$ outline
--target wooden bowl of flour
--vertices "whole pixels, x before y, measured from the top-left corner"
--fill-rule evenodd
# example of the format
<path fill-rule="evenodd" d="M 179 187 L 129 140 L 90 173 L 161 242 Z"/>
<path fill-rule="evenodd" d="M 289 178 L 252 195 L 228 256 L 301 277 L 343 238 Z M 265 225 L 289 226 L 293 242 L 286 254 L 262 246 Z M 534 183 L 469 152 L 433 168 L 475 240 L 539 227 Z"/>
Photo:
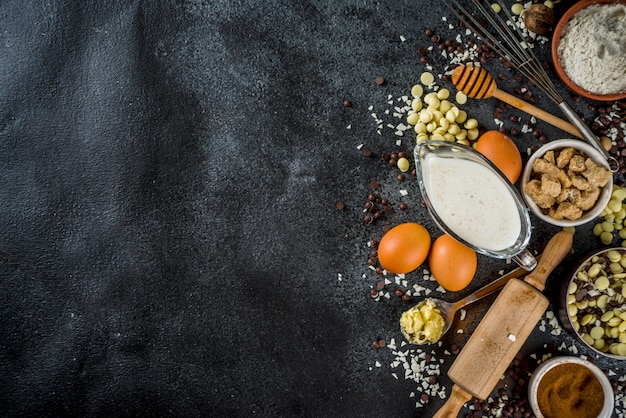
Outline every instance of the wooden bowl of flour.
<path fill-rule="evenodd" d="M 581 0 L 566 11 L 555 27 L 552 42 L 552 57 L 555 69 L 559 77 L 572 91 L 581 96 L 598 101 L 614 101 L 626 98 L 626 52 L 619 48 L 620 39 L 626 38 L 626 0 Z M 598 33 L 602 36 L 592 36 Z"/>

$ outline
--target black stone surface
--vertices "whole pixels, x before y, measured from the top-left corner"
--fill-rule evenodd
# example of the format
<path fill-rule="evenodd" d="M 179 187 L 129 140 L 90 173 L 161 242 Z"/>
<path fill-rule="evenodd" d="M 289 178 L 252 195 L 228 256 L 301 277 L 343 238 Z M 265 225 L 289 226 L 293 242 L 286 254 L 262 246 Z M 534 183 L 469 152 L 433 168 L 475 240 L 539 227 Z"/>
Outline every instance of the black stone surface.
<path fill-rule="evenodd" d="M 277 0 L 199 1 L 47 2 L 6 0 L 0 4 L 0 380 L 0 410 L 2 416 L 43 416 L 388 417 L 431 416 L 444 401 L 436 397 L 418 409 L 421 382 L 404 379 L 403 367 L 391 368 L 395 355 L 391 348 L 372 349 L 373 340 L 403 341 L 396 322 L 407 305 L 394 295 L 395 283 L 386 286 L 392 297 L 375 300 L 368 291 L 382 278 L 367 267 L 368 240 L 381 238 L 384 227 L 413 220 L 426 225 L 434 238 L 440 234 L 424 209 L 413 177 L 399 185 L 396 171 L 380 160 L 380 153 L 412 148 L 414 136 L 397 137 L 385 124 L 404 122 L 391 114 L 399 96 L 408 95 L 426 66 L 419 61 L 418 47 L 435 46 L 424 33 L 430 26 L 447 38 L 465 33 L 441 19 L 450 14 L 441 2 L 348 0 L 291 2 Z M 454 359 L 452 344 L 461 346 L 493 299 L 468 307 L 468 318 L 458 324 L 465 332 L 448 334 L 441 345 L 424 349 L 442 360 L 438 381 L 448 394 L 451 384 L 444 374 Z M 363 208 L 373 180 L 396 210 L 371 226 L 363 221 Z M 467 290 L 442 296 L 454 301 L 514 266 L 480 256 L 477 277 Z M 593 355 L 567 335 L 554 336 L 537 330 L 524 347 L 523 355 L 547 350 L 545 344 L 577 345 L 581 354 Z M 469 102 L 464 108 L 486 128 L 493 129 L 494 99 Z M 531 249 L 538 251 L 557 228 L 534 221 Z M 601 246 L 586 226 L 575 236 L 575 252 Z M 449 62 L 435 50 L 426 52 L 436 74 L 443 73 Z M 597 363 L 622 375 L 621 363 L 596 358 Z M 539 106 L 557 113 L 555 106 L 535 90 Z M 538 141 L 529 134 L 518 139 L 522 151 Z M 413 272 L 407 282 L 436 287 Z M 563 134 L 539 122 L 550 140 Z M 372 112 L 386 121 L 379 135 Z M 585 101 L 572 104 L 592 119 Z M 493 71 L 506 72 L 499 62 L 491 60 Z M 364 158 L 361 146 L 374 152 L 374 158 Z M 408 204 L 406 212 L 396 209 L 402 201 Z M 547 44 L 538 49 L 547 58 Z"/>

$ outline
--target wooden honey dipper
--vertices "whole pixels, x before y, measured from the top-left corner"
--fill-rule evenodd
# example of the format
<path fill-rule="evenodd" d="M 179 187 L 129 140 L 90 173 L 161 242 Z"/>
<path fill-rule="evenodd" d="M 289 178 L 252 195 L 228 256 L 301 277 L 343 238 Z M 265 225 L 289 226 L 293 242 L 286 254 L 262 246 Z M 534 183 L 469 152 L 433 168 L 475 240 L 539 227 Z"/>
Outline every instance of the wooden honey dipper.
<path fill-rule="evenodd" d="M 457 66 L 451 75 L 452 81 L 457 88 L 470 98 L 482 99 L 489 98 L 493 96 L 504 102 L 540 119 L 578 138 L 582 139 L 583 135 L 580 132 L 574 125 L 520 99 L 499 89 L 498 88 L 495 81 L 485 68 L 471 64 Z"/>

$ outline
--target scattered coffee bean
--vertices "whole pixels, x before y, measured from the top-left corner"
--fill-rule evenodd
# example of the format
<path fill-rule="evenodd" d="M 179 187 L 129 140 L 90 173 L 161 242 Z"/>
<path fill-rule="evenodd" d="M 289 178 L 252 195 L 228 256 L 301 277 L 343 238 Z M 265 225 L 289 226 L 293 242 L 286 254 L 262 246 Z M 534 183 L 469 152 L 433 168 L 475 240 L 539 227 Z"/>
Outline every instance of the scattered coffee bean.
<path fill-rule="evenodd" d="M 352 102 L 349 100 L 345 99 L 343 102 L 343 106 L 346 107 L 350 107 L 352 106 Z"/>
<path fill-rule="evenodd" d="M 385 79 L 382 77 L 377 77 L 376 80 L 376 84 L 379 85 L 384 85 L 385 83 Z"/>
<path fill-rule="evenodd" d="M 345 208 L 345 206 L 344 202 L 340 201 L 339 200 L 336 204 L 336 208 L 339 210 L 344 210 Z"/>

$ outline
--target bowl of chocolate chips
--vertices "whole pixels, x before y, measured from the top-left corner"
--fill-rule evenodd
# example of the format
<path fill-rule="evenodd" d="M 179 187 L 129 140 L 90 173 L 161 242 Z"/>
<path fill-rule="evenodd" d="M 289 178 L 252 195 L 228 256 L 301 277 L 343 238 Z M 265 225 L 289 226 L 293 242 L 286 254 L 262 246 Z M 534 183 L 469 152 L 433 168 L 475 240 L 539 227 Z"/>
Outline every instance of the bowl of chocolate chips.
<path fill-rule="evenodd" d="M 561 286 L 558 315 L 563 327 L 590 349 L 604 356 L 622 360 L 626 360 L 626 247 L 610 247 L 585 254 L 581 260 L 570 273 L 565 276 Z"/>

